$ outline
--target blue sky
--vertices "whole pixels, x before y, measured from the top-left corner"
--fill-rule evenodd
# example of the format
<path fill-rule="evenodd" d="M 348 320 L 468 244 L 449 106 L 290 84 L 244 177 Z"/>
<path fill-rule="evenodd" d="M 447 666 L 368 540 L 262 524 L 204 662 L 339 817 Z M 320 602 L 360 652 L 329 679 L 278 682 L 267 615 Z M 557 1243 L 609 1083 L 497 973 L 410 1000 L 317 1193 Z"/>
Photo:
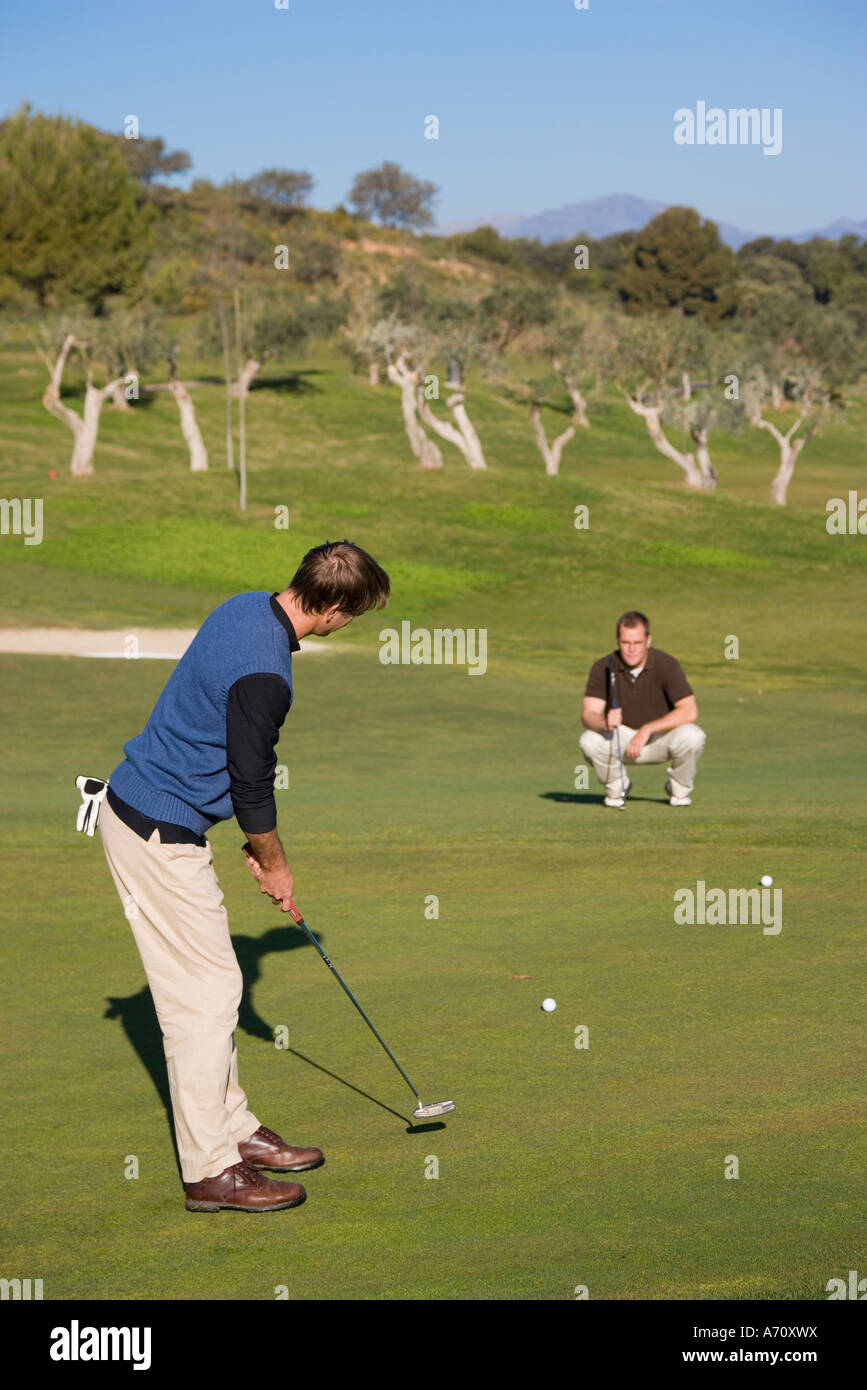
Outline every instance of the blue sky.
<path fill-rule="evenodd" d="M 859 0 L 589 0 L 589 10 L 576 11 L 573 0 L 293 0 L 279 11 L 272 0 L 40 0 L 11 7 L 0 18 L 0 108 L 4 115 L 28 99 L 37 110 L 70 115 L 119 132 L 127 114 L 138 115 L 143 135 L 158 135 L 192 155 L 194 175 L 218 181 L 273 166 L 309 170 L 317 180 L 312 203 L 330 208 L 345 198 L 355 173 L 390 158 L 441 187 L 437 220 L 484 219 L 492 213 L 531 213 L 616 192 L 695 206 L 705 215 L 762 233 L 781 234 L 821 226 L 839 216 L 867 219 L 864 177 L 867 3 Z M 701 100 L 711 105 L 782 108 L 783 152 L 770 158 L 754 146 L 675 146 L 673 112 Z M 439 117 L 440 140 L 424 139 L 424 118 Z"/>

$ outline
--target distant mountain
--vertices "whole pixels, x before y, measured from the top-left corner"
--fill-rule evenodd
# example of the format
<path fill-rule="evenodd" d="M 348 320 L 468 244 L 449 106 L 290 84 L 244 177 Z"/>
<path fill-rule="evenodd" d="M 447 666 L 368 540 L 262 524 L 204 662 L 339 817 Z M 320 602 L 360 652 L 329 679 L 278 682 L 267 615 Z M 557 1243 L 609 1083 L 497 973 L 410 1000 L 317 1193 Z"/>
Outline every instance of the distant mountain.
<path fill-rule="evenodd" d="M 836 240 L 845 235 L 853 233 L 862 239 L 867 237 L 867 221 L 856 221 L 845 218 L 839 218 L 822 229 L 805 232 L 794 235 L 790 239 L 796 242 L 806 241 L 814 237 L 824 237 L 832 240 Z"/>
<path fill-rule="evenodd" d="M 491 225 L 503 236 L 537 237 L 544 242 L 567 239 L 582 230 L 592 237 L 603 237 L 619 231 L 638 230 L 667 205 L 660 202 L 652 202 L 625 194 L 565 205 L 560 208 L 529 216 L 517 214 L 494 214 L 471 221 L 447 224 L 435 229 L 444 235 L 471 230 L 480 225 Z"/>
<path fill-rule="evenodd" d="M 529 216 L 514 214 L 493 214 L 476 220 L 449 224 L 436 228 L 442 235 L 471 230 L 480 225 L 492 225 L 503 237 L 518 237 L 537 238 L 544 243 L 568 239 L 582 232 L 593 238 L 601 238 L 618 232 L 639 230 L 670 204 L 643 199 L 629 194 L 617 194 L 606 197 L 575 203 Z M 720 237 L 735 249 L 758 234 L 743 231 L 729 224 L 720 224 Z"/>
<path fill-rule="evenodd" d="M 504 237 L 538 238 L 543 243 L 568 239 L 582 232 L 593 238 L 601 238 L 618 232 L 639 230 L 670 204 L 642 199 L 628 194 L 617 194 L 606 197 L 575 203 L 529 216 L 517 214 L 493 214 L 470 221 L 443 225 L 434 230 L 444 235 L 471 230 L 481 225 L 491 225 Z M 821 230 L 800 233 L 790 238 L 795 241 L 805 241 L 814 236 L 824 236 L 834 240 L 852 231 L 862 237 L 867 236 L 867 222 L 839 219 Z M 719 222 L 720 238 L 735 250 L 762 234 L 752 231 L 746 231 L 731 224 Z"/>
<path fill-rule="evenodd" d="M 640 230 L 653 217 L 665 209 L 666 204 L 644 200 L 626 193 L 567 205 L 559 209 L 543 212 L 520 220 L 517 230 L 510 234 L 530 238 L 537 237 L 544 242 L 566 239 L 580 232 L 586 232 L 590 237 L 599 238 L 616 232 Z"/>

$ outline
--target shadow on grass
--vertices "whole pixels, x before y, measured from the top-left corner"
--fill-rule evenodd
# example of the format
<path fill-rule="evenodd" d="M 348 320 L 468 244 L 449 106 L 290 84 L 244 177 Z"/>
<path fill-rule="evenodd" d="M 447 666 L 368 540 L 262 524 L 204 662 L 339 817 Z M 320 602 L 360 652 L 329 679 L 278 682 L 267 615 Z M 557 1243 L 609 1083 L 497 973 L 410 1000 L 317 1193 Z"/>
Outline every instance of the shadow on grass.
<path fill-rule="evenodd" d="M 108 997 L 104 1019 L 120 1020 L 128 1040 L 151 1078 L 166 1112 L 179 1171 L 180 1167 L 174 1133 L 171 1102 L 161 1030 L 156 1014 L 149 986 L 145 984 L 136 994 L 124 997 Z M 261 975 L 260 961 L 263 956 L 272 952 L 311 946 L 300 928 L 284 926 L 270 929 L 262 937 L 236 936 L 232 938 L 243 977 L 242 997 L 239 1006 L 238 1028 L 253 1036 L 274 1043 L 273 1029 L 259 1016 L 252 1001 L 251 990 Z"/>
<path fill-rule="evenodd" d="M 301 369 L 278 376 L 257 377 L 249 384 L 248 395 L 260 391 L 273 390 L 286 393 L 301 394 L 308 392 L 321 394 L 322 388 L 314 382 L 306 379 L 321 376 L 334 376 L 334 372 L 321 368 Z M 167 383 L 142 383 L 139 397 L 129 403 L 132 410 L 153 406 L 159 397 L 169 394 Z M 194 378 L 184 377 L 182 382 L 191 390 L 205 386 L 225 387 L 225 377 L 214 373 L 205 373 Z M 62 399 L 84 402 L 85 386 L 83 379 L 79 382 L 72 380 L 62 383 L 60 393 Z M 108 401 L 105 407 L 108 414 L 121 413 Z"/>
<path fill-rule="evenodd" d="M 333 372 L 329 372 L 323 369 L 301 369 L 278 376 L 256 377 L 250 384 L 247 395 L 270 390 L 289 394 L 322 393 L 322 387 L 308 378 L 319 376 L 333 376 Z M 225 386 L 224 378 L 217 375 L 202 375 L 192 385 Z"/>
<path fill-rule="evenodd" d="M 232 941 L 243 977 L 243 988 L 238 1014 L 238 1027 L 250 1036 L 260 1038 L 274 1045 L 274 1028 L 258 1015 L 252 999 L 252 989 L 261 977 L 261 959 L 269 954 L 311 947 L 311 943 L 300 927 L 286 925 L 272 928 L 259 937 L 232 935 Z"/>
<path fill-rule="evenodd" d="M 138 993 L 124 997 L 107 996 L 107 1007 L 102 1017 L 111 1020 L 120 1020 L 126 1036 L 152 1080 L 167 1115 L 170 1135 L 179 1171 L 180 1165 L 173 1127 L 170 1095 L 161 1033 L 149 987 L 145 984 Z"/>
<path fill-rule="evenodd" d="M 165 1110 L 179 1171 L 180 1167 L 172 1119 L 171 1099 L 161 1032 L 149 986 L 145 984 L 137 993 L 124 997 L 109 996 L 103 1018 L 120 1021 L 125 1035 L 151 1079 Z M 305 933 L 295 926 L 274 927 L 257 938 L 244 935 L 233 936 L 232 940 L 243 978 L 242 996 L 239 1006 L 237 1027 L 249 1035 L 274 1044 L 274 1030 L 257 1012 L 252 997 L 253 987 L 261 977 L 261 961 L 264 956 L 311 945 Z M 288 1048 L 297 1058 L 336 1080 L 407 1124 L 409 1134 L 445 1127 L 441 1124 L 414 1126 L 408 1118 L 309 1058 Z"/>
<path fill-rule="evenodd" d="M 254 379 L 250 387 L 250 394 L 260 391 L 271 390 L 288 394 L 322 393 L 322 387 L 314 382 L 307 380 L 308 377 L 324 374 L 318 369 L 310 369 L 275 377 L 268 377 L 264 379 Z"/>
<path fill-rule="evenodd" d="M 558 803 L 594 804 L 602 805 L 604 801 L 604 793 L 548 791 L 537 795 L 542 799 L 548 799 Z M 642 796 L 630 792 L 627 802 L 642 802 L 655 803 L 663 800 L 667 805 L 668 797 Z"/>
<path fill-rule="evenodd" d="M 420 1132 L 431 1129 L 440 1129 L 446 1127 L 441 1123 L 424 1126 L 414 1126 L 408 1117 L 396 1111 L 376 1098 L 294 1049 L 289 1047 L 288 1051 L 294 1056 L 350 1089 L 406 1123 L 408 1127 L 407 1132 Z"/>
<path fill-rule="evenodd" d="M 138 410 L 151 408 L 155 403 L 156 395 L 150 387 L 145 385 L 141 387 L 141 394 L 134 399 L 128 401 L 129 410 L 118 409 L 109 399 L 103 407 L 104 413 L 100 418 L 100 424 L 112 416 L 131 414 Z M 80 385 L 73 382 L 61 383 L 60 397 L 63 402 L 71 401 L 80 403 L 83 407 L 85 395 L 85 389 L 84 382 Z"/>
<path fill-rule="evenodd" d="M 522 407 L 528 410 L 532 407 L 540 408 L 544 407 L 553 413 L 559 413 L 571 420 L 574 415 L 574 406 L 565 399 L 565 392 L 558 384 L 547 390 L 542 386 L 540 390 L 523 391 L 506 383 L 503 388 L 503 394 L 510 404 Z M 548 399 L 553 395 L 555 399 Z"/>

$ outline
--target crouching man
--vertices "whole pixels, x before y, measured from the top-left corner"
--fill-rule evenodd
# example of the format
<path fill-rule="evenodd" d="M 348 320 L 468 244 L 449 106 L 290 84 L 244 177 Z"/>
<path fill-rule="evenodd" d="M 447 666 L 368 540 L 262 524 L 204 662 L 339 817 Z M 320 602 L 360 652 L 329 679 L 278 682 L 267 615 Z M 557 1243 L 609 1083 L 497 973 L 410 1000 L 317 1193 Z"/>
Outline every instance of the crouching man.
<path fill-rule="evenodd" d="M 580 747 L 606 789 L 605 806 L 622 806 L 632 785 L 621 764 L 668 764 L 665 790 L 672 806 L 690 806 L 697 762 L 705 745 L 705 733 L 697 724 L 697 703 L 678 660 L 665 652 L 652 648 L 649 621 L 644 614 L 632 610 L 622 615 L 617 624 L 618 651 L 598 659 L 591 668 L 582 707 L 582 721 L 586 731 L 580 739 Z"/>

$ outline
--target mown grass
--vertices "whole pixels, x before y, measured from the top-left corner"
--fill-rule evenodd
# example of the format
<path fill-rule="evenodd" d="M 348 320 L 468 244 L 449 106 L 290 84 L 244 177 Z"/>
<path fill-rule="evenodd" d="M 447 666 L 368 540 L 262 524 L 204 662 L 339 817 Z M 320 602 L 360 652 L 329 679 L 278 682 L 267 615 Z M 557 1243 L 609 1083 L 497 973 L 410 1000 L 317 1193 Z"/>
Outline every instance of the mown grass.
<path fill-rule="evenodd" d="M 191 626 L 237 589 L 282 587 L 308 545 L 347 534 L 372 551 L 394 577 L 392 604 L 333 639 L 333 651 L 296 659 L 296 699 L 278 750 L 291 775 L 278 803 L 302 911 L 427 1100 L 453 1094 L 459 1108 L 443 1128 L 407 1134 L 410 1094 L 313 951 L 251 887 L 234 822 L 210 837 L 248 987 L 238 1028 L 242 1081 L 262 1122 L 328 1152 L 302 1209 L 261 1218 L 186 1214 L 170 1137 L 159 1038 L 139 959 L 97 842 L 74 835 L 76 772 L 109 773 L 147 717 L 170 669 L 164 663 L 3 657 L 3 999 L 6 1021 L 7 1153 L 4 1269 L 45 1280 L 45 1298 L 272 1299 L 279 1284 L 301 1299 L 562 1299 L 586 1283 L 592 1298 L 824 1298 L 826 1281 L 858 1263 L 860 1057 L 856 1048 L 864 813 L 853 743 L 863 712 L 863 538 L 826 535 L 824 502 L 859 485 L 865 416 L 858 404 L 803 451 L 786 510 L 765 501 L 776 460 L 764 439 L 722 440 L 713 452 L 721 487 L 713 496 L 686 493 L 625 410 L 612 401 L 565 453 L 561 477 L 546 479 L 523 413 L 478 383 L 470 401 L 491 468 L 473 475 L 453 453 L 440 474 L 411 467 L 393 389 L 372 390 L 324 352 L 275 369 L 249 400 L 250 510 L 241 518 L 222 451 L 222 396 L 216 384 L 195 393 L 213 464 L 207 475 L 189 475 L 172 403 L 162 395 L 127 417 L 106 409 L 93 480 L 68 478 L 68 434 L 39 407 L 40 369 L 23 351 L 0 355 L 5 495 L 45 497 L 45 540 L 37 548 L 0 538 L 3 622 Z M 596 789 L 575 790 L 581 695 L 590 661 L 611 647 L 616 613 L 634 606 L 651 614 L 657 644 L 682 659 L 709 739 L 692 808 L 674 812 L 663 799 L 660 773 L 640 769 L 625 813 L 604 812 Z M 489 667 L 483 679 L 446 667 L 385 667 L 378 660 L 378 632 L 407 618 L 415 625 L 487 628 Z M 767 871 L 783 891 L 783 928 L 674 926 L 673 892 L 687 885 L 751 886 Z M 289 1027 L 290 1052 L 270 1042 L 279 1023 Z M 574 529 L 576 505 L 590 507 L 589 529 Z M 739 1157 L 740 1178 L 723 1178 L 727 1155 Z M 289 507 L 289 530 L 273 527 L 278 505 Z M 123 1178 L 128 1155 L 139 1158 L 139 1179 Z M 577 1051 L 573 1031 L 583 1023 L 591 1045 Z"/>

